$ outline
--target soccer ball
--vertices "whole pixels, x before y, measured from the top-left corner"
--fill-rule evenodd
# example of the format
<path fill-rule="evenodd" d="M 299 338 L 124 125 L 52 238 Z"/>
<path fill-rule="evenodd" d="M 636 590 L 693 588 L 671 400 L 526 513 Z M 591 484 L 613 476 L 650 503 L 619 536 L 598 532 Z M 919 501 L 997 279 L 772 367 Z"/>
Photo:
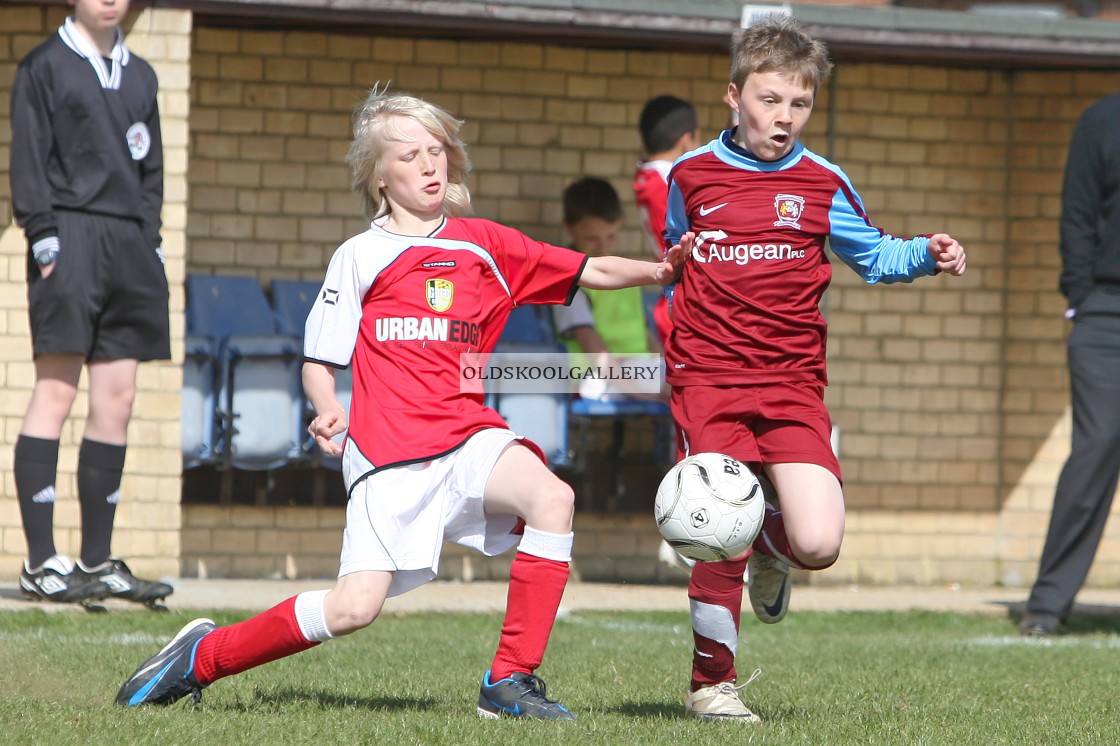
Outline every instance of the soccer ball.
<path fill-rule="evenodd" d="M 654 508 L 655 519 L 662 536 L 681 555 L 699 561 L 717 561 L 741 557 L 755 540 L 762 526 L 765 504 L 762 487 L 757 478 L 745 464 L 727 455 L 708 452 L 689 456 L 674 466 L 663 479 L 657 491 Z"/>

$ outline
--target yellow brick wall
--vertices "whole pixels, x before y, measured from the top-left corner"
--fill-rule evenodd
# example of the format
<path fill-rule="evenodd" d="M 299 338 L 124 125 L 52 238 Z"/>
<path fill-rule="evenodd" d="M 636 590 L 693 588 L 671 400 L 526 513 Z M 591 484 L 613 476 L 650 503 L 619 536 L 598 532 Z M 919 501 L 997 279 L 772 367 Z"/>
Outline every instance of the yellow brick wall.
<path fill-rule="evenodd" d="M 1120 73 L 1073 71 L 1053 74 L 1023 73 L 1012 81 L 1013 105 L 1009 112 L 1014 126 L 1010 162 L 1007 235 L 1004 400 L 1003 440 L 999 458 L 1002 469 L 997 551 L 1004 570 L 1014 579 L 1034 577 L 1055 482 L 1069 449 L 1070 425 L 1065 341 L 1070 325 L 1063 319 L 1064 298 L 1054 291 L 1060 267 L 1057 249 L 1061 170 L 1075 119 L 1090 102 L 1120 89 Z M 1100 585 L 1120 583 L 1120 507 L 1115 505 L 1087 583 Z"/>
<path fill-rule="evenodd" d="M 1008 72 L 840 64 L 836 157 L 859 187 L 873 217 L 884 227 L 909 233 L 948 231 L 969 248 L 969 272 L 962 282 L 940 277 L 908 287 L 866 288 L 850 273 L 839 273 L 829 298 L 831 384 L 827 397 L 840 431 L 849 511 L 848 534 L 841 561 L 818 582 L 945 582 L 1029 584 L 1036 574 L 1057 475 L 1068 453 L 1069 421 L 1063 297 L 1057 292 L 1060 181 L 1073 122 L 1088 103 L 1120 87 L 1118 73 L 1078 72 Z M 1120 580 L 1119 527 L 1113 515 L 1088 583 L 1116 585 Z"/>
<path fill-rule="evenodd" d="M 318 279 L 336 246 L 365 227 L 343 158 L 349 146 L 351 113 L 378 81 L 436 102 L 466 121 L 464 129 L 474 167 L 470 184 L 476 213 L 512 224 L 542 240 L 560 242 L 560 194 L 567 183 L 588 172 L 609 178 L 624 199 L 631 194 L 630 182 L 640 150 L 635 124 L 644 101 L 666 91 L 699 101 L 705 132 L 714 133 L 727 120 L 719 78 L 725 63 L 709 57 L 547 47 L 533 45 L 332 35 L 320 32 L 258 32 L 228 29 L 198 29 L 194 38 L 191 122 L 191 208 L 188 220 L 191 271 L 255 275 L 266 285 L 275 277 Z M 643 255 L 638 214 L 630 199 L 626 213 L 625 253 Z"/>
<path fill-rule="evenodd" d="M 841 561 L 813 582 L 1026 583 L 1033 579 L 1057 474 L 1068 450 L 1068 402 L 1056 243 L 1061 171 L 1072 123 L 1086 103 L 1120 86 L 1117 72 L 1017 72 L 839 61 L 834 83 L 822 93 L 805 139 L 808 145 L 846 168 L 877 225 L 900 234 L 950 231 L 970 249 L 967 278 L 928 278 L 911 285 L 869 287 L 841 265 L 826 302 L 830 331 L 828 402 L 838 425 L 849 508 L 848 533 Z M 540 239 L 559 241 L 560 190 L 573 178 L 588 173 L 611 178 L 627 206 L 625 252 L 640 256 L 643 251 L 628 184 L 641 147 L 634 124 L 645 99 L 670 92 L 697 102 L 706 136 L 724 126 L 725 56 L 573 48 L 534 44 L 194 28 L 189 55 L 190 100 L 181 106 L 189 136 L 185 271 L 247 274 L 267 285 L 275 277 L 319 278 L 335 245 L 363 227 L 344 164 L 351 110 L 377 80 L 433 100 L 463 118 L 475 168 L 470 182 L 476 214 L 509 223 Z M 183 512 L 181 570 L 185 575 L 331 575 L 338 557 L 340 510 L 189 506 Z M 644 514 L 612 519 L 580 516 L 576 574 L 589 579 L 656 577 L 654 527 Z M 29 382 L 22 301 L 22 244 L 9 228 L 1 257 L 6 258 L 3 385 L 7 444 L 12 443 Z M 1112 520 L 1090 582 L 1120 584 L 1120 524 Z M 486 562 L 450 551 L 443 570 L 476 578 L 500 574 L 504 560 Z M 0 518 L 6 555 L 18 558 L 23 549 L 13 497 L 1 497 Z M 12 9 L 0 39 L 41 38 L 43 23 L 21 31 L 14 23 L 39 11 Z M 0 88 L 25 46 L 0 44 Z M 177 455 L 169 452 L 160 476 L 177 496 Z M 0 192 L 0 224 L 11 223 L 5 193 Z M 169 423 L 160 442 L 178 430 Z"/>
<path fill-rule="evenodd" d="M 152 63 L 160 82 L 159 100 L 165 160 L 165 197 L 162 238 L 171 293 L 173 360 L 141 365 L 120 502 L 114 533 L 113 551 L 128 558 L 134 570 L 151 576 L 178 575 L 180 546 L 180 412 L 184 262 L 186 254 L 188 131 L 192 15 L 185 11 L 145 10 L 131 14 L 125 26 L 129 48 Z M 26 244 L 12 217 L 8 168 L 11 137 L 8 122 L 12 79 L 19 59 L 57 29 L 66 14 L 65 8 L 44 8 L 37 6 L 0 6 L 0 327 L 0 414 L 4 424 L 0 439 L 0 578 L 15 578 L 26 550 L 12 475 L 12 451 L 34 379 L 26 307 Z M 75 477 L 78 444 L 81 440 L 87 401 L 83 385 L 61 439 L 55 520 L 56 545 L 61 553 L 77 554 L 80 543 Z"/>
<path fill-rule="evenodd" d="M 334 577 L 337 573 L 346 513 L 340 508 L 265 507 L 192 505 L 185 508 L 182 535 L 182 575 L 188 577 L 301 579 Z M 612 516 L 577 514 L 574 527 L 575 534 L 573 580 L 643 582 L 682 581 L 684 576 L 652 559 L 656 556 L 660 539 L 647 514 Z M 507 579 L 513 552 L 492 558 L 454 545 L 446 545 L 441 560 L 439 578 L 470 581 Z"/>
<path fill-rule="evenodd" d="M 996 458 L 1001 431 L 1001 408 L 1007 161 L 1010 134 L 1008 81 L 1002 73 L 899 65 L 840 65 L 837 70 L 835 156 L 857 186 L 874 221 L 885 229 L 903 234 L 947 232 L 962 242 L 970 254 L 965 278 L 937 277 L 894 286 L 869 287 L 853 273 L 838 268 L 827 302 L 830 325 L 830 382 L 828 401 L 841 434 L 840 441 L 850 519 L 845 550 L 828 580 L 921 581 L 959 580 L 968 569 L 978 582 L 991 582 L 997 572 L 988 560 L 990 542 L 967 540 L 978 517 L 999 510 L 1000 482 Z M 961 537 L 948 543 L 941 538 L 948 525 Z"/>

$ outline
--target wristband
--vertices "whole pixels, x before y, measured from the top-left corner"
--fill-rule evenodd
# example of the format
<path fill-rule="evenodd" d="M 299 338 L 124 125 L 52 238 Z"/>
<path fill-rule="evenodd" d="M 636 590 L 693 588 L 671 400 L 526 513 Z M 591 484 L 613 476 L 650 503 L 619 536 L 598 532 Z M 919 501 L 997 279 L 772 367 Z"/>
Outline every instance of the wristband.
<path fill-rule="evenodd" d="M 60 252 L 60 243 L 57 236 L 50 236 L 37 241 L 32 245 L 31 250 L 37 264 L 44 266 L 51 264 L 56 261 Z"/>

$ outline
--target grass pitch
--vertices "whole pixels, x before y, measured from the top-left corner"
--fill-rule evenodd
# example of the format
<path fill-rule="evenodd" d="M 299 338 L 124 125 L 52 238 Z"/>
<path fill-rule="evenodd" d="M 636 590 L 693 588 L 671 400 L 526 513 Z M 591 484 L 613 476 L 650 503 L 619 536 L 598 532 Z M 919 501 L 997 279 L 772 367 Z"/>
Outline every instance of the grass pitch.
<path fill-rule="evenodd" d="M 173 707 L 126 710 L 111 703 L 118 687 L 140 662 L 160 648 L 187 620 L 204 614 L 130 612 L 103 614 L 20 612 L 0 614 L 0 742 L 7 744 L 477 744 L 488 746 L 507 744 L 655 744 L 659 746 L 722 744 L 1120 744 L 1120 720 L 1115 699 L 1120 687 L 1120 618 L 1084 622 L 1070 635 L 1046 641 L 1020 639 L 1009 619 L 930 613 L 793 613 L 779 625 L 765 626 L 750 618 L 745 613 L 738 658 L 742 681 L 758 666 L 764 675 L 744 691 L 744 700 L 764 719 L 764 724 L 700 723 L 682 716 L 691 655 L 691 636 L 686 613 L 577 613 L 559 619 L 541 674 L 550 692 L 579 715 L 573 724 L 480 720 L 475 713 L 478 682 L 494 651 L 501 620 L 496 614 L 414 614 L 384 617 L 362 632 L 214 684 L 198 706 L 185 699 Z M 208 615 L 220 623 L 236 622 L 242 616 L 218 611 Z"/>

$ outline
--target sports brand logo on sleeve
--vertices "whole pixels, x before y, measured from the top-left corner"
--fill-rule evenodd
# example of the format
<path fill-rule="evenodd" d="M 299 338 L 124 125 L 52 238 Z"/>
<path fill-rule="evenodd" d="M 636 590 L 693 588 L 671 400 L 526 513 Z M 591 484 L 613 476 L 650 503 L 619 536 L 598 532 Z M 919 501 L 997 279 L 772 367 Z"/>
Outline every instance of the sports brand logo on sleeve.
<path fill-rule="evenodd" d="M 452 306 L 454 295 L 454 286 L 452 282 L 448 280 L 440 278 L 426 279 L 425 286 L 425 298 L 430 308 L 435 311 L 440 313 L 445 312 Z"/>
<path fill-rule="evenodd" d="M 143 160 L 148 155 L 151 145 L 151 135 L 145 123 L 141 122 L 137 122 L 130 126 L 126 133 L 126 141 L 132 158 L 137 161 Z"/>
<path fill-rule="evenodd" d="M 799 222 L 804 208 L 805 198 L 800 196 L 785 194 L 776 194 L 774 203 L 777 218 L 774 227 L 786 226 L 801 229 Z"/>
<path fill-rule="evenodd" d="M 337 305 L 339 293 L 338 289 L 333 289 L 323 288 L 322 299 L 325 305 Z"/>

